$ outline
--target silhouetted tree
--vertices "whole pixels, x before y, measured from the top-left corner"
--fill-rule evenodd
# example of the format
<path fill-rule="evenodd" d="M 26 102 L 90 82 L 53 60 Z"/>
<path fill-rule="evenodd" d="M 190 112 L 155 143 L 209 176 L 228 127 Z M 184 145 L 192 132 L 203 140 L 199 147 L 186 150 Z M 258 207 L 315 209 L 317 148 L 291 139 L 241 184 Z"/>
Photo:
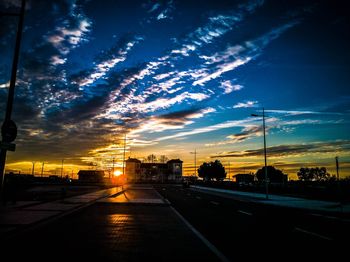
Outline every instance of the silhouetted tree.
<path fill-rule="evenodd" d="M 218 159 L 213 162 L 207 163 L 205 162 L 199 167 L 198 172 L 199 177 L 203 178 L 205 180 L 211 180 L 214 178 L 218 181 L 223 180 L 226 176 L 225 168 L 223 166 Z"/>
<path fill-rule="evenodd" d="M 327 171 L 325 167 L 320 167 L 322 168 L 317 167 L 315 168 L 300 168 L 300 169 L 297 173 L 299 180 L 304 181 L 328 181 L 331 177 L 329 173 Z"/>
<path fill-rule="evenodd" d="M 148 156 L 147 155 L 146 160 L 147 162 L 152 163 L 157 162 L 157 157 L 153 154 L 152 154 Z"/>
<path fill-rule="evenodd" d="M 159 159 L 160 164 L 161 163 L 165 163 L 169 160 L 168 157 L 164 156 L 166 155 L 161 155 Z"/>
<path fill-rule="evenodd" d="M 275 183 L 279 183 L 284 182 L 285 178 L 286 180 L 286 175 L 280 170 L 272 166 L 267 166 L 267 176 L 270 182 Z M 265 167 L 263 167 L 256 172 L 256 176 L 259 182 L 265 181 Z"/>

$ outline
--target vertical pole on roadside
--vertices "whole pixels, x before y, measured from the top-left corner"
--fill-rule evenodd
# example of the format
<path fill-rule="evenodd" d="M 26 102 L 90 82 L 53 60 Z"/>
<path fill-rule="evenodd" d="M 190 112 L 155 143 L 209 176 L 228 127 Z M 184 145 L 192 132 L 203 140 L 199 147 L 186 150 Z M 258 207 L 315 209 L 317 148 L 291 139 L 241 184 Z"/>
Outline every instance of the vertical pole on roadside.
<path fill-rule="evenodd" d="M 338 156 L 335 157 L 336 165 L 337 181 L 338 192 L 339 196 L 339 203 L 341 212 L 343 212 L 342 197 L 341 187 L 339 173 L 339 165 Z"/>
<path fill-rule="evenodd" d="M 43 177 L 44 165 L 45 162 L 42 162 L 41 176 L 42 177 Z"/>
<path fill-rule="evenodd" d="M 267 165 L 266 148 L 266 139 L 265 122 L 265 118 L 264 107 L 263 110 L 263 115 L 262 113 L 263 121 L 263 126 L 264 142 L 264 156 L 265 172 L 265 183 L 266 195 L 266 199 L 269 199 L 268 186 L 269 180 L 268 182 Z"/>
<path fill-rule="evenodd" d="M 10 84 L 8 92 L 6 111 L 4 122 L 5 123 L 11 120 L 12 109 L 13 107 L 14 93 L 16 81 L 19 56 L 20 50 L 20 46 L 22 34 L 26 0 L 22 0 L 21 5 L 21 10 L 19 14 L 19 20 L 17 28 L 16 40 L 14 52 L 14 56 L 12 66 Z M 2 148 L 0 151 L 0 197 L 2 196 L 4 184 L 4 175 L 6 159 L 7 149 Z M 2 138 L 2 142 L 6 142 L 3 136 Z"/>

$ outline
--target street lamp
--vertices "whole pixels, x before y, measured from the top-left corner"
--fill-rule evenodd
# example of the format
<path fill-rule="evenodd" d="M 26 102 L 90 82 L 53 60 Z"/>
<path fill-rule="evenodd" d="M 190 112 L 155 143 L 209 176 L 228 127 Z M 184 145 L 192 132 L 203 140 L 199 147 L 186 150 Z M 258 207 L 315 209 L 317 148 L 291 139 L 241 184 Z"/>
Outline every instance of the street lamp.
<path fill-rule="evenodd" d="M 195 170 L 194 175 L 196 176 L 197 171 L 196 166 L 196 153 L 197 155 L 196 148 L 194 152 L 190 152 L 190 154 L 194 154 L 194 164 Z"/>
<path fill-rule="evenodd" d="M 251 116 L 256 117 L 262 117 L 263 122 L 263 126 L 264 144 L 264 155 L 265 173 L 265 185 L 266 195 L 266 199 L 269 199 L 268 192 L 268 184 L 267 167 L 266 149 L 266 141 L 265 124 L 265 120 L 264 107 L 262 110 L 262 115 L 255 114 L 251 114 Z"/>

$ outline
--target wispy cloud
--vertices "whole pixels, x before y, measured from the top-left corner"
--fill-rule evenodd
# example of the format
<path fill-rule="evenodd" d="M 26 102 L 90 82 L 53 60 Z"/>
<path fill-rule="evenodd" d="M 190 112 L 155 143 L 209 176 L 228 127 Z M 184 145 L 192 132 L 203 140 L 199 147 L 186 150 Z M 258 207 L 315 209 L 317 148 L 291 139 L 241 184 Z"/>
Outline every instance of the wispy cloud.
<path fill-rule="evenodd" d="M 237 84 L 233 84 L 230 80 L 226 80 L 226 81 L 221 82 L 220 89 L 221 87 L 224 91 L 224 94 L 228 94 L 234 91 L 238 91 L 242 89 L 244 87 L 241 85 Z"/>
<path fill-rule="evenodd" d="M 265 110 L 265 112 L 269 113 L 282 114 L 290 116 L 305 115 L 305 114 L 318 115 L 323 115 L 321 114 L 328 115 L 341 115 L 341 113 L 331 112 L 326 112 L 314 111 L 296 110 Z"/>
<path fill-rule="evenodd" d="M 210 74 L 209 74 L 202 78 L 193 82 L 193 86 L 199 85 L 203 85 L 207 82 L 211 80 L 215 79 L 220 76 L 224 73 L 235 69 L 236 68 L 249 62 L 252 58 L 250 57 L 246 57 L 244 58 L 239 58 L 231 62 L 224 63 L 217 66 L 216 71 Z"/>
<path fill-rule="evenodd" d="M 78 78 L 72 81 L 77 84 L 81 87 L 89 85 L 93 83 L 97 80 L 103 77 L 113 68 L 119 63 L 125 61 L 127 57 L 128 52 L 138 43 L 143 39 L 140 37 L 134 37 L 136 38 L 130 41 L 126 41 L 123 39 L 115 46 L 106 52 L 104 52 L 102 58 L 99 58 L 96 65 L 95 65 L 94 69 L 90 70 L 87 76 L 83 74 L 77 77 Z"/>
<path fill-rule="evenodd" d="M 246 15 L 247 14 L 252 12 L 260 6 L 263 5 L 263 1 L 258 1 L 254 0 L 245 4 L 239 5 L 237 10 L 229 12 L 226 14 L 219 14 L 208 18 L 208 22 L 203 26 L 198 28 L 192 32 L 184 39 L 184 43 L 180 47 L 175 49 L 170 52 L 173 54 L 180 54 L 184 56 L 189 56 L 189 54 L 198 48 L 211 43 L 217 38 L 221 37 L 231 30 L 235 24 L 243 20 Z"/>
<path fill-rule="evenodd" d="M 235 134 L 227 136 L 228 140 L 212 143 L 208 143 L 204 145 L 209 147 L 212 146 L 218 146 L 222 145 L 239 143 L 244 141 L 252 137 L 256 136 L 260 136 L 263 134 L 262 131 L 262 127 L 260 124 L 259 126 L 255 125 L 249 125 L 245 127 L 244 127 L 240 133 Z"/>
<path fill-rule="evenodd" d="M 248 101 L 244 102 L 240 102 L 233 106 L 233 108 L 246 108 L 257 107 L 258 105 L 258 101 Z"/>
<path fill-rule="evenodd" d="M 245 119 L 241 120 L 236 120 L 228 121 L 214 125 L 200 128 L 194 129 L 190 131 L 182 132 L 172 135 L 161 137 L 155 140 L 157 141 L 161 141 L 171 139 L 193 135 L 198 134 L 211 132 L 222 129 L 235 127 L 240 126 L 246 126 L 247 124 L 252 122 L 252 119 Z"/>
<path fill-rule="evenodd" d="M 142 133 L 149 133 L 162 132 L 168 130 L 183 129 L 186 125 L 190 125 L 195 121 L 191 120 L 201 118 L 208 114 L 212 113 L 216 111 L 214 108 L 208 107 L 210 108 L 198 109 L 193 109 L 175 112 L 158 116 L 153 116 L 148 119 L 144 119 L 139 125 L 139 126 L 130 132 L 131 135 Z"/>
<path fill-rule="evenodd" d="M 212 65 L 211 73 L 206 72 L 206 74 L 201 78 L 193 82 L 193 86 L 199 85 L 203 85 L 206 83 L 219 77 L 223 74 L 227 72 L 231 71 L 241 66 L 246 64 L 261 54 L 263 49 L 272 41 L 277 38 L 283 33 L 290 28 L 298 24 L 298 21 L 293 21 L 279 27 L 273 29 L 267 33 L 251 41 L 247 41 L 240 45 L 230 46 L 225 50 L 221 52 L 217 52 L 210 56 L 206 55 L 201 55 L 200 58 L 205 60 L 207 65 Z"/>
<path fill-rule="evenodd" d="M 151 8 L 151 9 L 147 11 L 150 13 L 151 13 L 157 10 L 161 5 L 159 3 L 155 3 Z"/>
<path fill-rule="evenodd" d="M 9 81 L 6 83 L 0 84 L 0 89 L 3 88 L 8 88 L 10 84 L 10 81 Z"/>
<path fill-rule="evenodd" d="M 181 132 L 171 135 L 158 138 L 156 141 L 161 141 L 166 140 L 198 134 L 211 132 L 223 129 L 237 127 L 243 127 L 242 131 L 236 135 L 228 136 L 229 140 L 207 144 L 208 146 L 219 145 L 223 145 L 229 143 L 235 143 L 241 140 L 247 139 L 253 136 L 261 136 L 261 129 L 260 119 L 258 122 L 255 118 L 246 118 L 241 120 L 233 120 L 209 126 L 198 128 L 185 132 Z M 267 126 L 265 130 L 269 130 L 275 128 L 279 128 L 279 129 L 288 127 L 290 128 L 295 126 L 304 125 L 313 125 L 338 124 L 343 122 L 343 120 L 319 120 L 309 119 L 295 120 L 287 121 L 276 118 L 271 117 L 266 119 Z"/>
<path fill-rule="evenodd" d="M 87 34 L 90 30 L 92 24 L 90 20 L 80 14 L 79 16 L 73 16 L 74 19 L 68 19 L 63 21 L 62 25 L 57 27 L 54 32 L 50 33 L 46 36 L 47 41 L 53 45 L 60 53 L 61 55 L 66 56 L 70 51 L 70 50 L 75 48 L 82 42 L 87 40 Z M 63 58 L 57 57 L 61 59 Z"/>
<path fill-rule="evenodd" d="M 297 144 L 290 144 L 268 147 L 267 150 L 269 157 L 279 157 L 298 156 L 310 154 L 329 153 L 336 153 L 343 152 L 350 153 L 350 140 L 342 140 L 340 141 L 320 142 L 316 142 Z M 219 157 L 255 157 L 263 155 L 264 151 L 264 147 L 259 149 L 240 151 L 234 151 L 226 153 L 213 155 L 211 156 L 212 158 Z"/>
<path fill-rule="evenodd" d="M 171 1 L 167 1 L 155 3 L 153 4 L 152 2 L 151 6 L 147 5 L 145 5 L 145 7 L 150 9 L 147 12 L 152 15 L 152 16 L 148 18 L 148 22 L 150 22 L 153 20 L 157 20 L 157 21 L 165 19 L 169 19 L 172 18 L 172 13 L 174 10 L 175 9 L 174 2 L 173 0 L 169 0 Z"/>

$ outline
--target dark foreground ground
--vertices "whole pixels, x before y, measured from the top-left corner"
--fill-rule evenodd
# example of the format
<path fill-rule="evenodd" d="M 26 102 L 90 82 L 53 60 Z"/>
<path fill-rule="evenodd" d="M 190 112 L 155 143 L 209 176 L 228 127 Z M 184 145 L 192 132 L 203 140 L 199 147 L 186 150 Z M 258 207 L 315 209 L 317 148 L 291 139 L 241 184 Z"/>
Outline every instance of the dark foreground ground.
<path fill-rule="evenodd" d="M 190 188 L 183 188 L 178 185 L 156 185 L 153 190 L 152 186 L 130 187 L 122 194 L 105 200 L 101 200 L 83 209 L 48 223 L 28 229 L 18 235 L 2 240 L 0 255 L 8 261 L 63 261 L 67 260 L 110 261 L 228 261 L 274 260 L 278 261 L 308 259 L 315 260 L 329 258 L 333 261 L 348 255 L 347 248 L 350 229 L 349 220 L 308 211 L 259 204 L 243 199 L 198 192 Z M 218 256 L 210 245 L 224 256 Z M 170 206 L 164 198 L 171 202 Z"/>

